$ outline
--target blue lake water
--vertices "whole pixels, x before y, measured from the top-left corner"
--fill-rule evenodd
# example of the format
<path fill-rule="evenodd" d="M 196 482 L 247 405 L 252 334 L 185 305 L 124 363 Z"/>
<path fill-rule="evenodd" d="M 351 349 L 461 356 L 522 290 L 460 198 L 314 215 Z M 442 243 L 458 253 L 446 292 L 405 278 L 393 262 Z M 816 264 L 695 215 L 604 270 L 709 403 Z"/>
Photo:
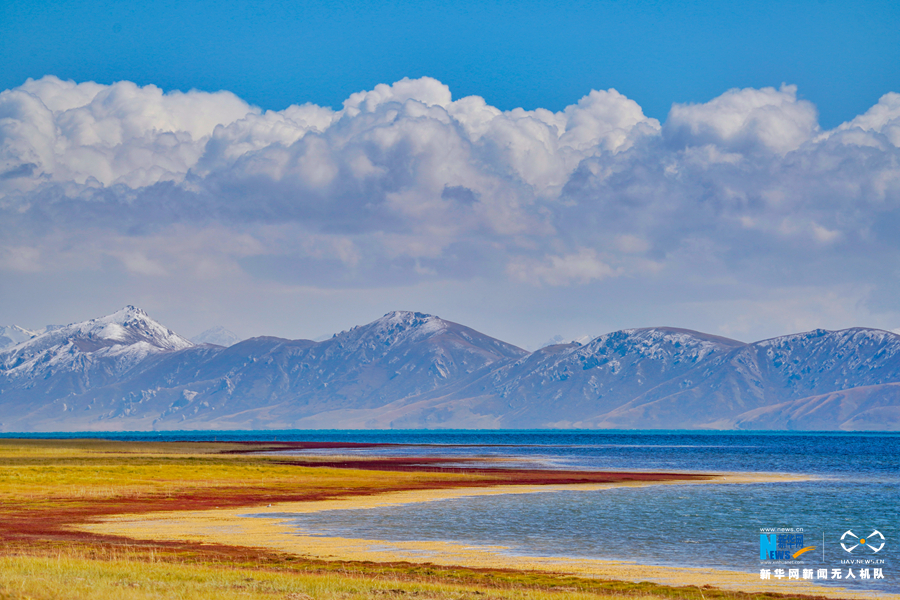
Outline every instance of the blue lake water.
<path fill-rule="evenodd" d="M 406 446 L 309 451 L 314 454 L 416 456 L 447 456 L 450 464 L 456 459 L 479 456 L 505 459 L 501 464 L 540 468 L 698 472 L 772 472 L 811 475 L 815 480 L 741 485 L 687 485 L 475 497 L 375 509 L 331 511 L 291 516 L 300 533 L 396 541 L 443 540 L 473 545 L 504 545 L 514 555 L 559 556 L 630 560 L 645 564 L 708 567 L 754 572 L 765 569 L 827 569 L 829 578 L 815 583 L 900 592 L 897 556 L 900 545 L 900 434 L 692 432 L 638 431 L 269 431 L 265 432 L 179 432 L 102 434 L 111 439 L 267 440 L 395 443 Z M 796 564 L 760 560 L 761 528 L 803 528 L 802 545 L 817 547 L 798 558 Z M 848 530 L 869 541 L 846 553 L 840 539 Z M 830 578 L 834 568 L 842 569 L 840 581 Z M 885 579 L 872 579 L 877 567 Z M 843 537 L 844 546 L 851 547 L 850 536 Z M 844 561 L 870 561 L 865 564 L 848 564 Z M 850 568 L 855 578 L 845 579 Z M 870 578 L 861 579 L 864 568 Z"/>
<path fill-rule="evenodd" d="M 475 497 L 375 509 L 325 512 L 291 516 L 299 531 L 310 534 L 396 541 L 444 540 L 473 545 L 504 545 L 514 555 L 559 556 L 630 560 L 645 564 L 708 567 L 754 572 L 764 569 L 799 569 L 828 569 L 828 579 L 814 579 L 817 583 L 898 592 L 897 554 L 900 544 L 900 434 L 661 432 L 408 432 L 397 436 L 398 443 L 441 445 L 329 451 L 335 454 L 391 455 L 505 458 L 511 465 L 544 468 L 710 472 L 778 472 L 813 476 L 811 481 L 737 485 L 664 486 Z M 760 561 L 760 534 L 763 527 L 803 530 L 802 547 L 816 546 L 793 561 Z M 846 553 L 840 539 L 849 530 L 859 539 L 876 531 L 885 538 L 876 537 Z M 841 569 L 841 580 L 832 579 L 835 567 Z M 850 535 L 843 537 L 844 545 L 851 548 Z M 884 579 L 873 579 L 877 567 Z M 377 441 L 363 436 L 357 441 Z M 870 578 L 861 579 L 864 568 Z"/>

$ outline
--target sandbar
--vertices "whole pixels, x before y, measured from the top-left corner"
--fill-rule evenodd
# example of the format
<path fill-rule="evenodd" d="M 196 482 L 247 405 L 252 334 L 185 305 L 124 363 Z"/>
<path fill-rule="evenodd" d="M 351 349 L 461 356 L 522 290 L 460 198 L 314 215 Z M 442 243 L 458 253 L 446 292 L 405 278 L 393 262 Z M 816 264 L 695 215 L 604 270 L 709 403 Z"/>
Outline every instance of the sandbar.
<path fill-rule="evenodd" d="M 577 490 L 588 491 L 654 485 L 742 484 L 809 480 L 808 477 L 777 474 L 718 474 L 702 481 L 637 481 L 585 484 L 505 485 L 483 488 L 473 487 L 392 492 L 366 496 L 351 496 L 319 501 L 274 503 L 266 506 L 108 516 L 91 523 L 77 525 L 76 529 L 97 534 L 120 536 L 140 540 L 220 544 L 273 550 L 321 560 L 426 563 L 447 566 L 548 572 L 609 580 L 646 581 L 673 586 L 708 585 L 721 589 L 859 599 L 888 598 L 900 600 L 900 595 L 873 591 L 853 591 L 802 580 L 761 580 L 758 574 L 707 568 L 653 566 L 624 561 L 512 555 L 502 546 L 466 545 L 444 542 L 408 542 L 301 535 L 285 515 L 332 510 L 359 510 L 464 497 Z"/>

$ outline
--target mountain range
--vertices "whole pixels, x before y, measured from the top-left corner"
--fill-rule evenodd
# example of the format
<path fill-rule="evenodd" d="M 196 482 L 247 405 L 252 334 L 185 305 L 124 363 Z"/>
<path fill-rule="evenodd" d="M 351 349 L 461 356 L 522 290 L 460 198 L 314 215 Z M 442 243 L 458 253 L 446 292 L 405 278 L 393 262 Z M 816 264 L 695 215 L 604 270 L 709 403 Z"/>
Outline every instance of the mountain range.
<path fill-rule="evenodd" d="M 835 331 L 817 330 L 748 343 L 688 330 L 664 327 L 621 330 L 583 343 L 552 344 L 531 353 L 456 323 L 421 313 L 399 311 L 320 341 L 259 337 L 238 342 L 232 333 L 217 327 L 190 341 L 157 322 L 140 309 L 130 305 L 110 316 L 36 331 L 10 326 L 0 330 L 0 432 L 178 429 L 461 428 L 763 429 L 786 430 L 900 430 L 900 335 L 864 327 Z"/>

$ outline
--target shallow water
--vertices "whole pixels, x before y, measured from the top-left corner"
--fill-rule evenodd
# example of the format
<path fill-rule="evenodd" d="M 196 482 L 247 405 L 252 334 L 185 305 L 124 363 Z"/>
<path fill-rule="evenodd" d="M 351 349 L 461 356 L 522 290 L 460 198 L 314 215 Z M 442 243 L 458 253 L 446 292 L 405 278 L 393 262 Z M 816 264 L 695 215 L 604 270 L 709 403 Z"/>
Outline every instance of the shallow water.
<path fill-rule="evenodd" d="M 297 530 L 310 534 L 396 541 L 452 541 L 469 545 L 504 545 L 515 555 L 575 557 L 630 560 L 645 564 L 720 568 L 757 573 L 761 568 L 827 569 L 829 578 L 816 583 L 899 592 L 896 555 L 900 536 L 900 436 L 893 434 L 847 434 L 613 433 L 562 435 L 538 434 L 518 437 L 522 445 L 382 448 L 329 451 L 338 454 L 469 457 L 484 456 L 509 459 L 510 465 L 582 469 L 695 471 L 762 471 L 812 475 L 813 481 L 736 485 L 711 484 L 474 497 L 375 509 L 326 512 L 295 516 Z M 761 528 L 803 528 L 803 547 L 816 546 L 793 562 L 759 560 Z M 885 546 L 877 553 L 864 544 L 847 553 L 841 546 L 841 535 L 848 531 L 864 537 L 876 530 L 885 538 Z M 860 566 L 844 564 L 845 560 L 868 560 L 869 580 L 861 580 Z M 831 579 L 833 568 L 842 568 L 842 580 Z M 885 579 L 873 580 L 874 568 L 879 568 Z M 853 570 L 854 579 L 846 580 L 848 568 Z M 574 444 L 559 443 L 568 437 Z"/>

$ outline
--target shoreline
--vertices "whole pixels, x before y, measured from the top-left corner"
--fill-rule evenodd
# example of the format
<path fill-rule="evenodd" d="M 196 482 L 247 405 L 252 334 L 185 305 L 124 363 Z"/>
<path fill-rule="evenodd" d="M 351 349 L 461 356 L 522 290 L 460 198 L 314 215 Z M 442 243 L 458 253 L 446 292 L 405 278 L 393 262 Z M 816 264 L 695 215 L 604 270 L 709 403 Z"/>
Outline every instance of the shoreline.
<path fill-rule="evenodd" d="M 832 598 L 900 598 L 899 594 L 887 594 L 876 591 L 854 591 L 800 581 L 765 582 L 758 579 L 758 574 L 707 568 L 646 565 L 625 561 L 555 557 L 537 557 L 508 554 L 503 546 L 475 546 L 441 542 L 404 542 L 304 535 L 297 533 L 285 515 L 333 510 L 358 510 L 474 496 L 550 492 L 566 490 L 594 491 L 622 487 L 642 487 L 652 485 L 742 484 L 810 480 L 805 476 L 759 473 L 727 473 L 694 480 L 619 481 L 600 483 L 568 483 L 537 485 L 498 485 L 487 487 L 460 487 L 393 492 L 300 502 L 283 502 L 262 506 L 247 506 L 234 508 L 111 515 L 71 529 L 95 534 L 120 536 L 138 540 L 220 544 L 277 551 L 316 559 L 384 563 L 401 562 L 523 571 L 543 571 L 592 578 L 631 581 L 645 581 L 674 586 L 705 585 L 735 591 L 814 595 Z"/>

